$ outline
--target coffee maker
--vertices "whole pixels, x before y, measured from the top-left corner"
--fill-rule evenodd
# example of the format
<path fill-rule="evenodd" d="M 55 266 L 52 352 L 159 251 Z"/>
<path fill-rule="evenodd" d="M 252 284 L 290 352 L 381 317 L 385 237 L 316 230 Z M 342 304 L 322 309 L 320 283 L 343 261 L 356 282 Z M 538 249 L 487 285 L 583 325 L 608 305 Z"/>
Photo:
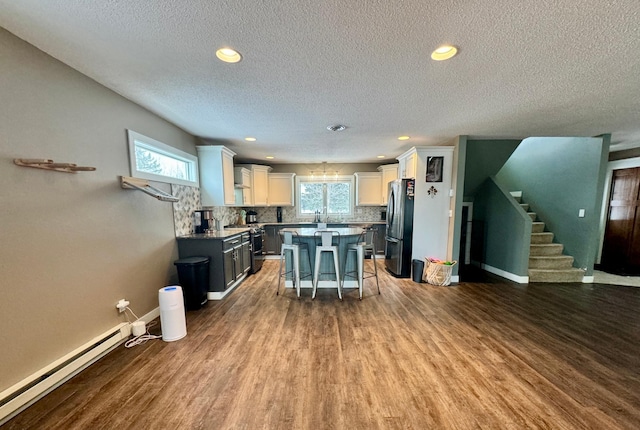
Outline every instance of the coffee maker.
<path fill-rule="evenodd" d="M 211 210 L 198 210 L 193 212 L 194 220 L 194 229 L 196 234 L 206 233 L 212 226 L 213 215 Z"/>

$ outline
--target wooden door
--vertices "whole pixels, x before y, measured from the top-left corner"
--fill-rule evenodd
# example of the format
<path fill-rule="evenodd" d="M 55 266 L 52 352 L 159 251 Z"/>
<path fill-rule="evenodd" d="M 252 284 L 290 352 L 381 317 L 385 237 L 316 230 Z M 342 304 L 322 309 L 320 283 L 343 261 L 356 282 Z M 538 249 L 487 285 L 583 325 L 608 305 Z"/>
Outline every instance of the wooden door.
<path fill-rule="evenodd" d="M 612 181 L 603 249 L 602 260 L 602 265 L 605 270 L 623 274 L 640 274 L 640 215 L 638 209 L 640 201 L 640 168 L 613 170 Z"/>

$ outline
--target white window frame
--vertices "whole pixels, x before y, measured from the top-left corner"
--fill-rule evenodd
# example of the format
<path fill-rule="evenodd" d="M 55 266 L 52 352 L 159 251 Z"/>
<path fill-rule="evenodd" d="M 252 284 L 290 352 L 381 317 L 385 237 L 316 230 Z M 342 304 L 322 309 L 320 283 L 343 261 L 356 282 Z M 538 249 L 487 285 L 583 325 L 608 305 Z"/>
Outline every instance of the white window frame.
<path fill-rule="evenodd" d="M 297 218 L 313 220 L 315 216 L 314 214 L 301 213 L 300 194 L 301 196 L 300 187 L 301 183 L 307 182 L 328 184 L 338 182 L 350 182 L 349 203 L 349 213 L 331 213 L 325 214 L 330 218 L 348 218 L 353 217 L 355 204 L 355 179 L 353 175 L 332 175 L 325 178 L 320 178 L 316 176 L 295 176 L 295 194 Z M 326 187 L 324 190 L 324 204 L 326 205 Z M 321 216 L 323 220 L 325 215 L 323 212 Z M 324 210 L 326 206 L 321 209 Z"/>
<path fill-rule="evenodd" d="M 130 175 L 135 178 L 143 179 L 173 184 L 199 187 L 198 158 L 195 156 L 131 130 L 127 130 L 128 138 L 129 161 L 130 167 Z M 186 163 L 188 167 L 188 180 L 175 178 L 168 176 L 155 174 L 138 170 L 136 160 L 136 146 L 140 146 L 144 148 Z"/>

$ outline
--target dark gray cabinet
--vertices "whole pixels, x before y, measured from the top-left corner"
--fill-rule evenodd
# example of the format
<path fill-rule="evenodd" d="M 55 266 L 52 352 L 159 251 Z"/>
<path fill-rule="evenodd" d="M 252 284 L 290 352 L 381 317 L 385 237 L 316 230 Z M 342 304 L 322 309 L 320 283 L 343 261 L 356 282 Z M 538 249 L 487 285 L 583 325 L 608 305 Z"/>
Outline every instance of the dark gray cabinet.
<path fill-rule="evenodd" d="M 180 258 L 203 256 L 210 258 L 209 292 L 224 292 L 246 274 L 250 271 L 250 237 L 248 233 L 229 234 L 224 237 L 213 237 L 205 235 L 194 235 L 177 238 L 179 255 Z"/>
<path fill-rule="evenodd" d="M 235 271 L 235 251 L 233 247 L 223 251 L 223 263 L 224 281 L 225 289 L 229 288 L 236 280 Z"/>
<path fill-rule="evenodd" d="M 385 255 L 385 250 L 386 242 L 385 238 L 386 234 L 386 224 L 375 224 L 374 226 L 376 229 L 376 236 L 375 240 L 376 254 Z"/>
<path fill-rule="evenodd" d="M 244 274 L 249 272 L 251 268 L 251 255 L 250 238 L 249 234 L 242 234 L 242 239 L 240 253 L 239 253 L 241 260 L 241 265 L 242 273 Z"/>
<path fill-rule="evenodd" d="M 278 225 L 268 225 L 264 227 L 265 231 L 265 242 L 264 246 L 265 254 L 270 255 L 275 255 L 280 254 L 280 245 L 279 230 L 283 227 Z"/>
<path fill-rule="evenodd" d="M 248 232 L 243 234 L 225 239 L 223 245 L 224 282 L 227 288 L 244 275 L 249 272 L 251 263 L 250 260 L 250 242 Z"/>

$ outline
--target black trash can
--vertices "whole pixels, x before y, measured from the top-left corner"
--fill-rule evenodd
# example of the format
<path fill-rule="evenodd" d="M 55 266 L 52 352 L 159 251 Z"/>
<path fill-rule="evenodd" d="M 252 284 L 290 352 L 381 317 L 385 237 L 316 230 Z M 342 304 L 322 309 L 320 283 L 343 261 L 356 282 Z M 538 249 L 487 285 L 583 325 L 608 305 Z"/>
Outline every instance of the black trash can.
<path fill-rule="evenodd" d="M 179 283 L 183 290 L 185 302 L 185 306 L 187 310 L 195 310 L 200 309 L 203 305 L 207 303 L 207 295 L 209 283 L 209 257 L 189 257 L 177 260 L 174 263 L 177 267 Z"/>
<path fill-rule="evenodd" d="M 424 261 L 417 259 L 413 259 L 412 262 L 412 277 L 413 281 L 419 283 L 423 282 L 422 278 L 424 270 Z"/>

